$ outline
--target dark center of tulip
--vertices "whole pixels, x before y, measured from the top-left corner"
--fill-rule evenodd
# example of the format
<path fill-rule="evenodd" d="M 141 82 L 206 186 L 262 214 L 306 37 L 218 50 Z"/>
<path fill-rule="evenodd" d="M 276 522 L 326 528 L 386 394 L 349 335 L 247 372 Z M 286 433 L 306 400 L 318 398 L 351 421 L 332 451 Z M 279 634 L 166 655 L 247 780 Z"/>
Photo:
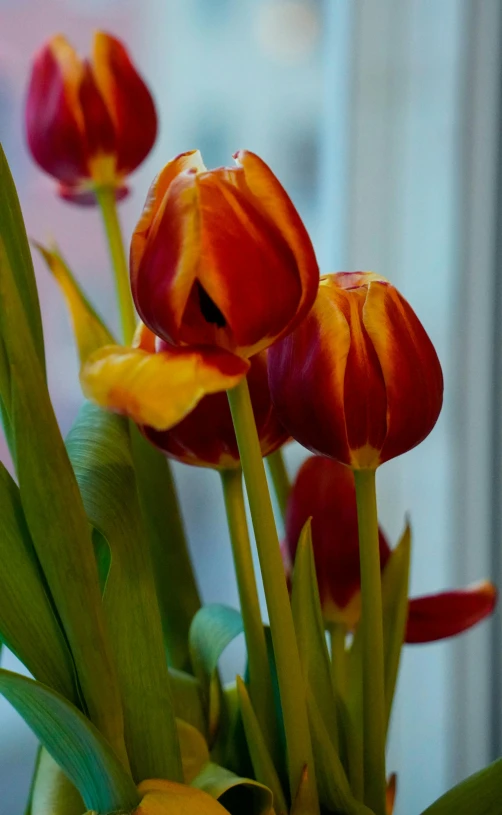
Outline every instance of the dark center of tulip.
<path fill-rule="evenodd" d="M 200 283 L 196 282 L 199 300 L 199 304 L 202 315 L 207 322 L 215 325 L 220 328 L 224 328 L 226 325 L 226 319 L 220 310 Z"/>

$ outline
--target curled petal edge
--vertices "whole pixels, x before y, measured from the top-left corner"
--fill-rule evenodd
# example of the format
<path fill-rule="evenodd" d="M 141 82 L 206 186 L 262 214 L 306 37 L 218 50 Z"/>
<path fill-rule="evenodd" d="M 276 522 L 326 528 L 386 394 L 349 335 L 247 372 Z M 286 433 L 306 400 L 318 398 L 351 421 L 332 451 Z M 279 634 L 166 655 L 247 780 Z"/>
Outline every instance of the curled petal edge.
<path fill-rule="evenodd" d="M 140 425 L 148 425 L 157 430 L 168 430 L 190 413 L 205 395 L 234 388 L 249 370 L 249 362 L 224 351 L 204 347 L 192 348 L 172 348 L 153 353 L 137 348 L 129 348 L 116 345 L 101 348 L 88 359 L 82 368 L 80 378 L 84 395 L 89 399 L 105 409 L 127 416 Z"/>

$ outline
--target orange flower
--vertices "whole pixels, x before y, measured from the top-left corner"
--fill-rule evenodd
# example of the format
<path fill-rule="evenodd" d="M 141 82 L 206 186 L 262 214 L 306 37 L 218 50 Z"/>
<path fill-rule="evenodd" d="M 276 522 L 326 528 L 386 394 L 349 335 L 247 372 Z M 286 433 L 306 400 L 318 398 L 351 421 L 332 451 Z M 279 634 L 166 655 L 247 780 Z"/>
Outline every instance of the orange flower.
<path fill-rule="evenodd" d="M 126 194 L 125 178 L 144 160 L 154 143 L 157 131 L 157 117 L 152 97 L 133 65 L 124 46 L 117 39 L 98 31 L 94 37 L 92 60 L 82 60 L 62 35 L 55 36 L 42 48 L 35 58 L 28 90 L 26 109 L 26 128 L 28 144 L 36 163 L 59 182 L 59 194 L 66 199 L 81 203 L 94 203 L 93 189 L 97 186 L 113 186 L 119 198 Z"/>
<path fill-rule="evenodd" d="M 304 524 L 311 517 L 312 540 L 321 602 L 326 623 L 341 623 L 352 632 L 360 620 L 360 582 L 358 528 L 354 478 L 351 471 L 334 460 L 314 455 L 306 460 L 300 469 L 292 489 L 288 504 L 284 548 L 286 562 L 293 563 L 299 537 Z M 486 617 L 494 610 L 497 594 L 492 582 L 482 581 L 466 588 L 410 599 L 405 642 L 410 643 L 422 643 L 443 639 L 465 631 Z M 382 573 L 393 555 L 383 532 L 379 529 L 380 561 Z"/>
<path fill-rule="evenodd" d="M 169 430 L 159 431 L 149 427 L 141 427 L 145 437 L 170 457 L 187 464 L 218 469 L 228 469 L 240 467 L 240 460 L 235 433 L 227 398 L 224 391 L 204 397 L 189 415 Z M 248 379 L 252 404 L 263 456 L 268 456 L 288 440 L 289 436 L 277 419 L 270 397 L 268 386 L 266 352 L 262 352 L 250 359 Z"/>
<path fill-rule="evenodd" d="M 388 281 L 370 272 L 331 274 L 322 278 L 314 307 L 304 321 L 288 336 L 272 347 L 269 354 L 269 378 L 272 397 L 281 421 L 294 438 L 310 450 L 330 457 L 354 469 L 371 469 L 419 444 L 435 426 L 442 405 L 443 383 L 441 367 L 432 343 L 411 307 Z"/>
<path fill-rule="evenodd" d="M 141 318 L 156 335 L 176 345 L 203 345 L 220 347 L 245 358 L 253 356 L 292 330 L 306 314 L 314 302 L 319 280 L 317 263 L 309 237 L 297 212 L 282 186 L 265 163 L 253 153 L 242 151 L 235 154 L 236 166 L 207 171 L 197 150 L 179 156 L 167 164 L 151 187 L 143 213 L 134 233 L 131 248 L 131 280 L 134 299 Z"/>

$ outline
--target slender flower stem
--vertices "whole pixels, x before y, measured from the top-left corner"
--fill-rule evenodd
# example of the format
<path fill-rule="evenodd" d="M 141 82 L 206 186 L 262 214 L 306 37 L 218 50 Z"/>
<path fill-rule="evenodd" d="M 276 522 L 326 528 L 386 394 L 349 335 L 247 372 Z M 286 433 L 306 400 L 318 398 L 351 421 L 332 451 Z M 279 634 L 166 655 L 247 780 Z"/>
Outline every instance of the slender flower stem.
<path fill-rule="evenodd" d="M 361 617 L 363 658 L 363 707 L 365 803 L 378 815 L 385 815 L 386 809 L 385 737 L 386 723 L 384 681 L 384 662 L 380 560 L 375 478 L 375 470 L 354 470 L 356 490 L 360 555 L 362 613 Z"/>
<path fill-rule="evenodd" d="M 344 699 L 346 698 L 347 686 L 347 656 L 345 647 L 346 635 L 346 627 L 341 623 L 330 624 L 329 631 L 331 650 L 331 664 L 332 684 L 337 693 Z"/>
<path fill-rule="evenodd" d="M 277 501 L 283 520 L 285 520 L 288 500 L 291 488 L 291 484 L 284 460 L 282 449 L 277 450 L 266 458 L 268 468 L 272 481 Z"/>
<path fill-rule="evenodd" d="M 313 782 L 315 778 L 313 757 L 305 694 L 305 689 L 285 575 L 267 482 L 249 392 L 247 380 L 243 379 L 236 387 L 227 393 L 240 453 L 256 540 L 269 616 L 285 730 L 291 798 L 295 799 L 305 768 Z M 316 785 L 311 783 L 311 804 L 308 810 L 313 815 L 319 812 L 319 806 Z"/>
<path fill-rule="evenodd" d="M 110 255 L 115 278 L 124 342 L 129 345 L 133 338 L 136 326 L 136 318 L 130 288 L 128 266 L 116 204 L 115 191 L 112 187 L 96 187 L 95 192 L 101 211 L 109 247 Z"/>
<path fill-rule="evenodd" d="M 246 516 L 242 480 L 242 472 L 240 468 L 235 470 L 226 470 L 221 473 L 221 478 L 238 588 L 247 649 L 250 697 L 270 753 L 273 756 L 277 748 L 277 736 L 272 684 L 271 680 L 265 635 L 261 613 Z"/>

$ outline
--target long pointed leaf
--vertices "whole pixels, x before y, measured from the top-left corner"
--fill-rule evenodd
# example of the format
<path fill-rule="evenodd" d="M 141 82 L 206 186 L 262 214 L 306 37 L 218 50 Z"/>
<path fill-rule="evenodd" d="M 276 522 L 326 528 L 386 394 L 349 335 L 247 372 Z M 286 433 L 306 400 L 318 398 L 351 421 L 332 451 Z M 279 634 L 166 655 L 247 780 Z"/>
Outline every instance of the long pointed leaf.
<path fill-rule="evenodd" d="M 338 752 L 338 728 L 336 703 L 332 684 L 329 658 L 317 583 L 311 536 L 310 519 L 305 525 L 299 539 L 294 568 L 292 595 L 292 610 L 301 662 L 306 685 L 316 699 L 318 706 L 334 747 Z"/>
<path fill-rule="evenodd" d="M 408 596 L 411 544 L 411 531 L 407 525 L 398 545 L 393 551 L 382 575 L 383 627 L 384 639 L 385 691 L 387 722 L 387 728 L 389 723 L 397 679 L 401 652 L 405 636 L 408 611 Z"/>
<path fill-rule="evenodd" d="M 84 699 L 91 719 L 127 762 L 123 738 L 123 724 L 119 690 L 105 631 L 97 569 L 87 520 L 74 474 L 55 417 L 39 360 L 35 351 L 26 316 L 4 247 L 0 243 L 0 303 L 5 304 L 0 313 L 1 328 L 11 371 L 12 397 L 12 420 L 14 431 L 20 493 L 28 528 L 71 649 Z"/>
<path fill-rule="evenodd" d="M 134 426 L 131 435 L 140 502 L 147 532 L 153 563 L 165 642 L 170 666 L 183 670 L 190 670 L 190 659 L 188 641 L 190 625 L 201 604 L 200 598 L 188 550 L 172 473 L 167 458 L 144 439 Z"/>
<path fill-rule="evenodd" d="M 111 559 L 103 600 L 109 634 L 116 660 L 123 702 L 126 743 L 133 775 L 137 782 L 150 778 L 182 779 L 182 774 L 174 712 L 153 573 L 142 521 L 132 460 L 128 422 L 122 417 L 103 411 L 91 404 L 85 404 L 67 440 L 67 446 L 82 494 L 89 521 L 109 543 Z"/>
<path fill-rule="evenodd" d="M 0 232 L 6 256 L 16 281 L 16 286 L 26 314 L 29 331 L 35 352 L 38 358 L 43 375 L 45 376 L 45 359 L 43 333 L 38 294 L 31 255 L 25 227 L 17 193 L 3 149 L 0 144 Z"/>
<path fill-rule="evenodd" d="M 502 804 L 502 759 L 499 759 L 488 767 L 471 776 L 449 791 L 424 811 L 421 815 L 500 815 Z"/>
<path fill-rule="evenodd" d="M 240 708 L 247 742 L 256 779 L 270 789 L 273 795 L 273 804 L 276 815 L 286 815 L 288 809 L 280 781 L 269 752 L 245 685 L 241 679 L 237 676 L 237 684 Z"/>
<path fill-rule="evenodd" d="M 83 815 L 84 806 L 81 795 L 47 751 L 42 747 L 36 773 L 33 790 L 30 815 Z"/>
<path fill-rule="evenodd" d="M 42 684 L 0 668 L 0 691 L 20 714 L 47 750 L 79 791 L 87 808 L 104 815 L 115 811 L 128 811 L 138 805 L 139 798 L 134 782 L 102 735 L 77 709 L 61 696 Z"/>
<path fill-rule="evenodd" d="M 78 703 L 78 692 L 75 682 L 74 667 L 71 655 L 45 588 L 45 579 L 41 570 L 25 520 L 17 486 L 3 465 L 0 462 L 0 634 L 5 643 L 18 657 L 33 675 L 37 679 L 53 688 L 75 703 Z"/>

